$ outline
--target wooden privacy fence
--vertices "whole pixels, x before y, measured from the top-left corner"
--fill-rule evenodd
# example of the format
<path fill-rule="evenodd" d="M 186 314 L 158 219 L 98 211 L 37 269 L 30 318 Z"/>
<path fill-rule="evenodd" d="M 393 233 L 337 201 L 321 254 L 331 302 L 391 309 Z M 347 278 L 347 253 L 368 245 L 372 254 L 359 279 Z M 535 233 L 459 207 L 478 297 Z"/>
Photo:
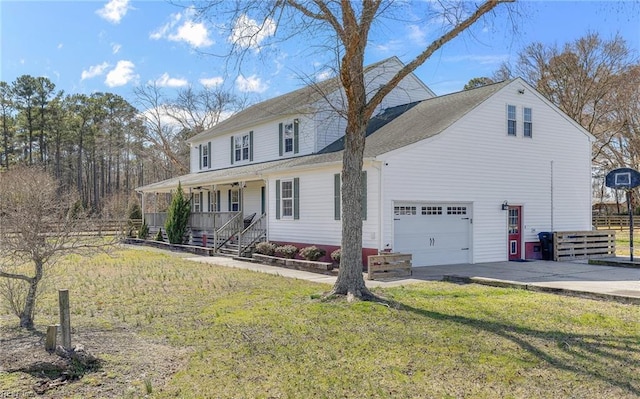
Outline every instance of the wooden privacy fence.
<path fill-rule="evenodd" d="M 593 231 L 553 232 L 554 258 L 555 261 L 594 258 L 611 257 L 615 256 L 615 232 L 610 230 L 597 230 Z"/>
<path fill-rule="evenodd" d="M 412 254 L 389 253 L 384 254 L 374 255 L 368 256 L 368 280 L 373 280 L 380 277 L 399 276 L 408 276 L 412 274 Z"/>
<path fill-rule="evenodd" d="M 592 218 L 592 223 L 595 228 L 602 228 L 613 229 L 613 228 L 621 230 L 625 229 L 629 229 L 629 215 L 594 215 Z M 640 225 L 640 215 L 634 215 L 634 228 L 638 228 Z"/>

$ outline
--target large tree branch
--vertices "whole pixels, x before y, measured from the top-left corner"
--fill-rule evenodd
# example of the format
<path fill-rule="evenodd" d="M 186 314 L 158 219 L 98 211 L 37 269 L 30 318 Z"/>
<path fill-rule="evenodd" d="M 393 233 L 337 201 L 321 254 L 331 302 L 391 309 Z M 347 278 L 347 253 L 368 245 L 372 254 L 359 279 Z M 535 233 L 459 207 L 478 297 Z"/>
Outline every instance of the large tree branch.
<path fill-rule="evenodd" d="M 406 65 L 386 84 L 378 90 L 368 103 L 366 109 L 372 113 L 375 108 L 381 103 L 385 96 L 389 94 L 397 85 L 404 78 L 422 64 L 436 51 L 468 28 L 486 14 L 502 3 L 508 3 L 515 2 L 515 0 L 488 0 L 479 6 L 474 13 L 447 32 L 439 38 L 434 41 L 420 54 L 412 61 Z"/>

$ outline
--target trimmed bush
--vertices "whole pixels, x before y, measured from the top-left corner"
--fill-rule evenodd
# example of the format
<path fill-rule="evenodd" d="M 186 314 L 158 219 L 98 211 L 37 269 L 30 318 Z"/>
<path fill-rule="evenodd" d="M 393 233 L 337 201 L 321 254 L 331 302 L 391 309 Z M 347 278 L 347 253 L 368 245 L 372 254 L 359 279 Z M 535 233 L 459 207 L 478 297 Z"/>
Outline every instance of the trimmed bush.
<path fill-rule="evenodd" d="M 330 254 L 331 259 L 336 262 L 339 263 L 341 259 L 341 248 L 339 248 L 335 250 Z"/>
<path fill-rule="evenodd" d="M 155 237 L 155 241 L 163 242 L 164 241 L 163 237 L 162 228 L 160 228 L 157 233 Z"/>
<path fill-rule="evenodd" d="M 285 245 L 283 246 L 279 246 L 275 248 L 275 253 L 280 255 L 285 258 L 289 259 L 293 259 L 298 252 L 298 248 L 293 245 Z"/>
<path fill-rule="evenodd" d="M 315 261 L 319 259 L 324 256 L 325 256 L 326 252 L 324 249 L 319 248 L 315 246 L 311 246 L 303 248 L 299 251 L 300 256 L 307 260 L 311 261 Z"/>
<path fill-rule="evenodd" d="M 144 220 L 138 232 L 137 238 L 142 239 L 147 239 L 149 234 L 149 227 Z"/>
<path fill-rule="evenodd" d="M 256 245 L 255 250 L 256 253 L 269 256 L 273 256 L 275 254 L 277 246 L 275 244 L 268 242 L 261 242 Z"/>

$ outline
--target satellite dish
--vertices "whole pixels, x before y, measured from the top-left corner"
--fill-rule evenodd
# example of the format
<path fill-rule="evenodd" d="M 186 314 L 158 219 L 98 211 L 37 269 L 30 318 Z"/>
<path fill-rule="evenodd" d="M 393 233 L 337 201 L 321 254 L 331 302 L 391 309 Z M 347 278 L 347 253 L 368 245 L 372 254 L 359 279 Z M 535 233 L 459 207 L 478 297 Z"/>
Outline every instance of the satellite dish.
<path fill-rule="evenodd" d="M 628 168 L 619 168 L 611 171 L 606 175 L 605 181 L 605 185 L 610 188 L 616 189 L 620 189 L 629 190 L 638 186 L 640 186 L 640 172 L 634 169 Z"/>

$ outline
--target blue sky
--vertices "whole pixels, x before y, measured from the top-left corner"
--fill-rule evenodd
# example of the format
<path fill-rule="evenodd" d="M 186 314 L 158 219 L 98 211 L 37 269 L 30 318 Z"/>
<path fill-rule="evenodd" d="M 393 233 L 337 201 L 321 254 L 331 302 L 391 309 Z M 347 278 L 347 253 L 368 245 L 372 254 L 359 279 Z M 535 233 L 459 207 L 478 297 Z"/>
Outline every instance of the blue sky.
<path fill-rule="evenodd" d="M 302 84 L 300 75 L 321 77 L 329 73 L 324 67 L 331 55 L 320 51 L 308 53 L 308 38 L 274 45 L 267 49 L 260 48 L 261 43 L 247 43 L 251 48 L 240 72 L 226 70 L 224 60 L 204 53 L 218 53 L 229 42 L 229 35 L 220 28 L 236 21 L 200 21 L 184 2 L 182 7 L 163 1 L 112 0 L 108 1 L 0 1 L 0 80 L 11 82 L 20 75 L 46 76 L 56 84 L 56 89 L 71 93 L 113 92 L 133 101 L 133 87 L 153 81 L 169 93 L 187 85 L 221 85 L 255 101 L 269 98 L 299 88 Z M 608 39 L 619 32 L 633 51 L 640 52 L 640 6 L 634 2 L 606 2 L 531 1 L 518 4 L 522 16 L 516 18 L 518 31 L 515 35 L 504 11 L 498 11 L 493 23 L 476 25 L 473 30 L 448 44 L 415 72 L 437 95 L 460 90 L 473 77 L 491 75 L 503 61 L 513 60 L 523 47 L 532 42 L 564 44 L 593 31 Z M 409 12 L 400 18 L 385 20 L 372 37 L 365 61 L 371 63 L 395 55 L 405 62 L 409 61 L 438 33 L 434 25 L 421 22 Z M 251 26 L 251 16 L 247 16 L 243 26 Z M 416 9 L 428 3 L 416 3 Z"/>

